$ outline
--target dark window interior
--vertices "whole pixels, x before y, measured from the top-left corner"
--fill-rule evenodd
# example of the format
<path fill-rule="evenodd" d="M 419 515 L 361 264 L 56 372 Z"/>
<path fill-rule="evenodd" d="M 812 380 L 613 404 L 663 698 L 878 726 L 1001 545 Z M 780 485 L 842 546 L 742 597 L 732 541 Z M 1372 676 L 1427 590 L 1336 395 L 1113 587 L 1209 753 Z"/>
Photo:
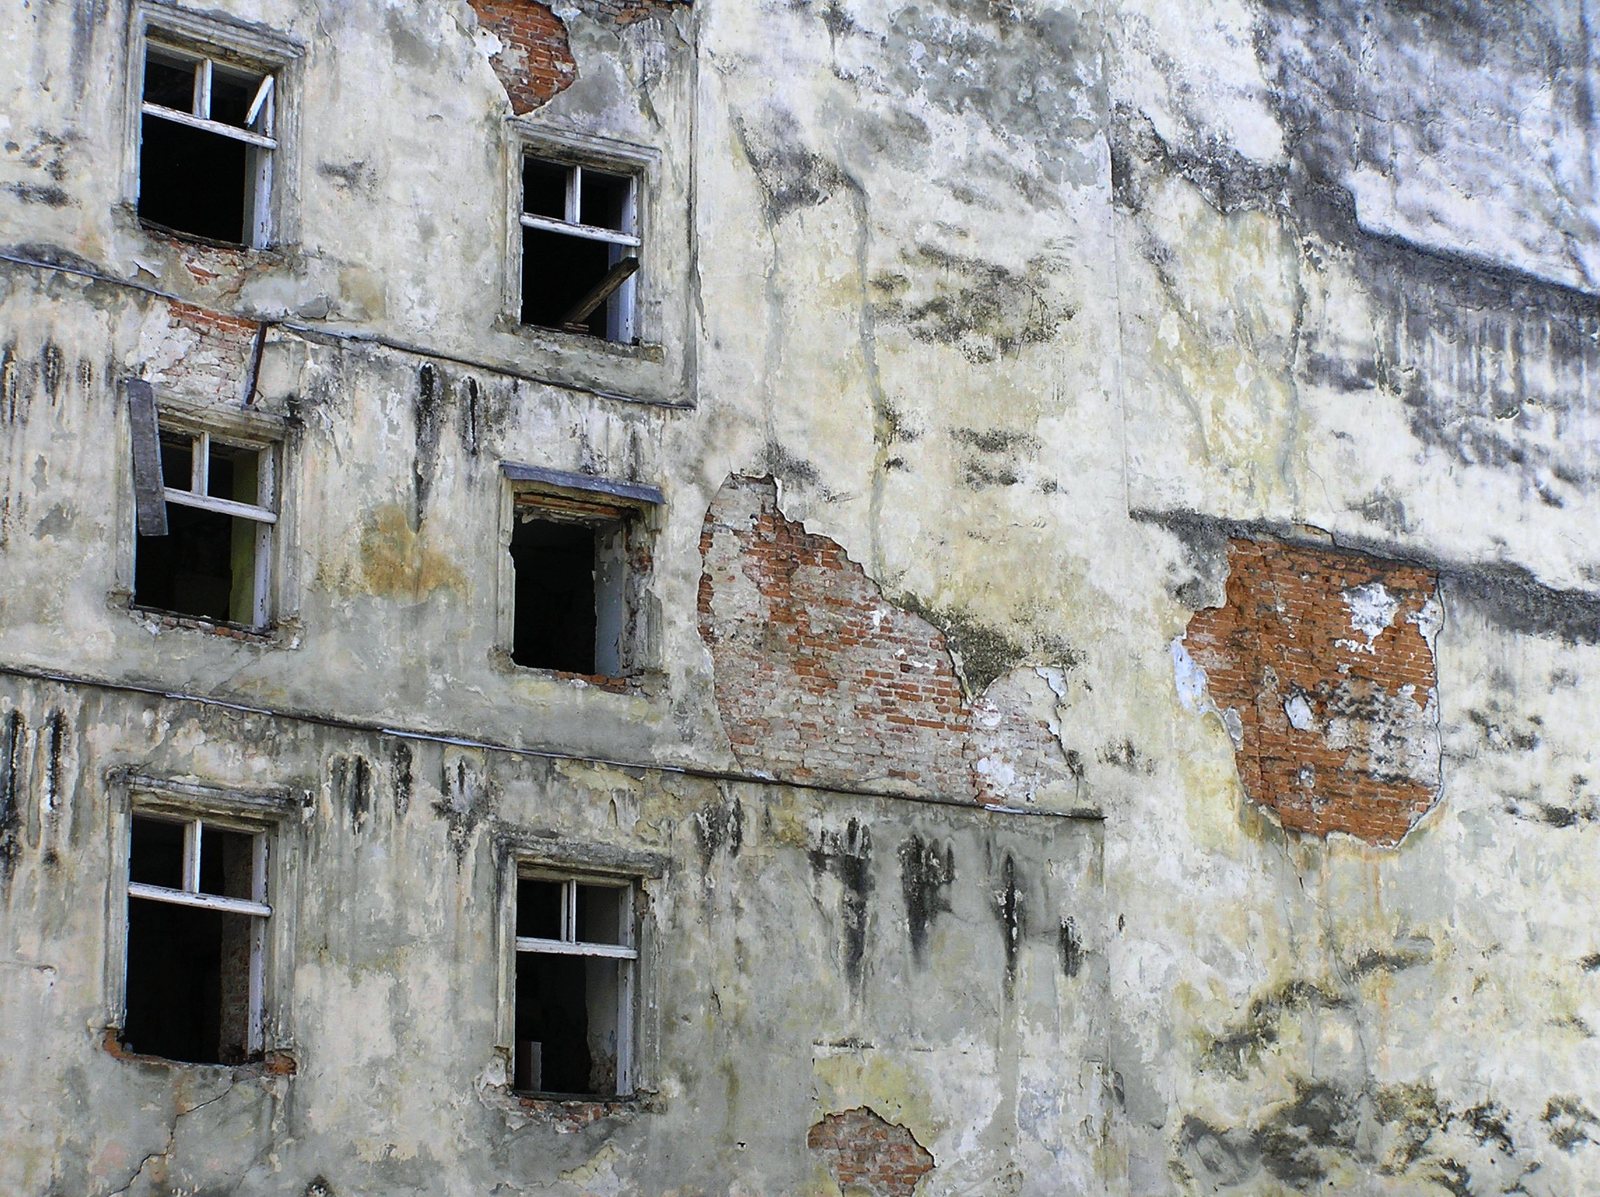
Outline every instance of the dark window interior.
<path fill-rule="evenodd" d="M 235 139 L 145 114 L 141 126 L 138 214 L 143 221 L 176 231 L 234 245 L 247 244 L 253 150 Z M 146 57 L 143 99 L 185 113 L 194 112 L 196 62 L 152 47 Z M 212 73 L 210 119 L 240 127 L 265 76 L 215 64 Z"/>
<path fill-rule="evenodd" d="M 524 158 L 523 173 L 524 212 L 560 220 L 566 220 L 565 209 L 568 181 L 572 168 L 566 165 L 548 162 L 532 158 Z"/>
<path fill-rule="evenodd" d="M 524 878 L 518 880 L 516 936 L 557 940 L 561 938 L 561 905 L 563 886 L 560 882 Z"/>
<path fill-rule="evenodd" d="M 595 673 L 597 620 L 595 575 L 597 530 L 587 525 L 529 518 L 519 511 L 514 527 L 510 549 L 515 571 L 513 661 L 519 665 L 589 674 Z"/>
<path fill-rule="evenodd" d="M 134 816 L 132 823 L 132 837 L 130 853 L 130 881 L 181 890 L 184 835 L 184 823 L 142 816 Z"/>
<path fill-rule="evenodd" d="M 629 250 L 624 247 L 544 229 L 525 229 L 523 237 L 522 288 L 522 323 L 578 331 L 604 338 L 614 335 L 617 292 L 581 322 L 569 328 L 566 318 Z M 631 178 L 582 168 L 578 223 L 620 231 L 624 228 Z M 568 182 L 575 167 L 526 157 L 523 163 L 523 211 L 557 220 L 567 220 L 566 201 Z"/>
<path fill-rule="evenodd" d="M 245 245 L 249 148 L 243 142 L 147 114 L 141 117 L 138 217 L 143 221 L 183 233 L 235 245 Z"/>
<path fill-rule="evenodd" d="M 249 972 L 255 917 L 200 909 L 129 896 L 128 903 L 127 986 L 123 1042 L 132 1051 L 196 1063 L 237 1063 L 247 1058 L 249 1027 Z M 129 862 L 129 880 L 181 890 L 185 823 L 136 813 L 133 818 Z M 253 898 L 254 834 L 203 824 L 200 839 L 200 891 L 238 898 Z"/>
<path fill-rule="evenodd" d="M 254 618 L 256 522 L 175 503 L 167 503 L 167 536 L 137 536 L 133 601 L 136 605 L 221 622 L 251 623 Z M 254 504 L 259 502 L 260 450 L 211 442 L 206 483 L 209 496 Z M 172 489 L 191 490 L 192 443 L 187 435 L 163 432 L 161 439 L 163 483 Z"/>
<path fill-rule="evenodd" d="M 600 1094 L 610 1087 L 597 1085 L 589 1043 L 588 976 L 593 965 L 615 963 L 582 957 L 519 952 L 516 959 L 515 1032 L 517 1047 L 513 1087 L 519 1091 L 582 1095 Z"/>
<path fill-rule="evenodd" d="M 576 939 L 581 942 L 611 944 L 622 944 L 622 920 L 624 908 L 623 897 L 624 892 L 620 887 L 578 884 L 577 889 L 577 916 Z"/>
<path fill-rule="evenodd" d="M 583 169 L 579 219 L 582 224 L 622 231 L 630 181 L 626 176 L 611 175 L 589 169 Z"/>
<path fill-rule="evenodd" d="M 248 963 L 253 917 L 130 898 L 126 1008 L 122 1042 L 131 1051 L 195 1063 L 239 1063 L 248 1057 Z"/>
<path fill-rule="evenodd" d="M 196 64 L 192 61 L 167 56 L 152 48 L 147 58 L 145 66 L 143 100 L 184 112 L 192 111 L 194 104 L 194 85 Z"/>
<path fill-rule="evenodd" d="M 621 257 L 620 247 L 601 242 L 541 229 L 523 229 L 522 296 L 522 323 L 568 330 L 564 319 L 602 279 L 612 264 Z M 587 334 L 604 338 L 607 334 L 609 309 L 617 301 L 615 295 L 601 305 L 578 326 Z"/>

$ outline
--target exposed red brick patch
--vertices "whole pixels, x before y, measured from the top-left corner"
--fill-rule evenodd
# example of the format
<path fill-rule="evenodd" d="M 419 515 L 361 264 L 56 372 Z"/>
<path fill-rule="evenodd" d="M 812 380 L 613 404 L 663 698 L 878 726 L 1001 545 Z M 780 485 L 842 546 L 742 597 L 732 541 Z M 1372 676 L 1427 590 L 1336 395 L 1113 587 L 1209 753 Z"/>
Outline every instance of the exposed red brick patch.
<path fill-rule="evenodd" d="M 515 114 L 523 114 L 538 108 L 574 82 L 578 71 L 570 50 L 567 27 L 547 4 L 526 0 L 469 0 L 482 26 L 494 33 L 502 47 L 491 57 L 491 65 L 507 93 Z"/>
<path fill-rule="evenodd" d="M 912 1197 L 919 1181 L 934 1169 L 934 1159 L 905 1126 L 889 1123 L 869 1108 L 862 1107 L 836 1114 L 829 1114 L 809 1129 L 807 1146 L 822 1155 L 842 1191 L 865 1191 L 877 1197 Z"/>
<path fill-rule="evenodd" d="M 1396 844 L 1436 800 L 1440 786 L 1436 665 L 1431 639 L 1438 620 L 1437 575 L 1431 570 L 1348 552 L 1234 538 L 1229 547 L 1230 572 L 1224 606 L 1198 612 L 1189 623 L 1184 646 L 1206 675 L 1208 692 L 1234 734 L 1241 777 L 1248 798 L 1274 812 L 1287 828 L 1322 836 L 1338 830 L 1382 846 Z"/>
<path fill-rule="evenodd" d="M 787 779 L 823 785 L 880 787 L 992 801 L 1030 798 L 1052 766 L 1065 776 L 1064 755 L 1045 722 L 1029 714 L 1020 689 L 1001 679 L 973 704 L 967 704 L 944 633 L 920 617 L 891 603 L 837 543 L 783 516 L 772 479 L 735 477 L 722 487 L 707 513 L 701 541 L 703 568 L 699 597 L 700 630 L 714 657 L 716 697 L 734 753 L 743 764 Z"/>
<path fill-rule="evenodd" d="M 147 366 L 151 383 L 168 385 L 188 394 L 198 393 L 234 402 L 242 398 L 242 388 L 249 372 L 258 327 L 257 322 L 171 299 L 166 304 L 167 322 L 171 330 L 169 344 L 157 348 Z"/>

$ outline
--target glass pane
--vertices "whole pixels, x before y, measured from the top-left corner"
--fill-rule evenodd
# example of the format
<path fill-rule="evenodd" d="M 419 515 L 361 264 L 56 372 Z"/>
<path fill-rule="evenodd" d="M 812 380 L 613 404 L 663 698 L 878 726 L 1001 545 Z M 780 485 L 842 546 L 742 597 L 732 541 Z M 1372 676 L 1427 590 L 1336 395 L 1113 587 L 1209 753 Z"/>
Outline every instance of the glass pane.
<path fill-rule="evenodd" d="M 516 935 L 520 937 L 532 937 L 556 940 L 561 939 L 561 907 L 563 886 L 562 882 L 534 879 L 519 879 L 517 892 Z"/>
<path fill-rule="evenodd" d="M 195 63 L 170 52 L 151 46 L 147 52 L 144 76 L 143 100 L 185 112 L 193 111 Z"/>
<path fill-rule="evenodd" d="M 626 891 L 621 887 L 578 884 L 577 889 L 577 939 L 582 942 L 608 944 L 623 944 L 624 895 Z"/>
<path fill-rule="evenodd" d="M 133 818 L 129 863 L 130 881 L 176 889 L 182 889 L 184 822 L 135 814 Z"/>
<path fill-rule="evenodd" d="M 626 176 L 608 174 L 585 168 L 582 174 L 581 223 L 621 231 L 625 230 L 627 201 L 631 190 L 631 179 Z"/>
<path fill-rule="evenodd" d="M 200 883 L 201 892 L 223 896 L 251 900 L 256 899 L 253 889 L 253 851 L 256 834 L 215 827 L 205 823 L 202 829 Z"/>
<path fill-rule="evenodd" d="M 193 442 L 191 437 L 183 433 L 162 431 L 160 435 L 160 450 L 164 486 L 185 491 L 191 490 L 192 480 Z"/>
<path fill-rule="evenodd" d="M 567 183 L 572 168 L 563 164 L 548 162 L 533 158 L 525 158 L 523 168 L 523 210 L 528 213 L 558 219 L 566 219 L 566 206 Z"/>

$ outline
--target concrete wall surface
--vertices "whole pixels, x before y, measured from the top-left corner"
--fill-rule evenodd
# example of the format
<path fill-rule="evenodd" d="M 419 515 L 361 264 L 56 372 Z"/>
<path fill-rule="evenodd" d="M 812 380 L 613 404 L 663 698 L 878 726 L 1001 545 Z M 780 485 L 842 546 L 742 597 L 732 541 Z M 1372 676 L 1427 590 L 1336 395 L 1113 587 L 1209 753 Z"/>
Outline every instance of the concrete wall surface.
<path fill-rule="evenodd" d="M 1095 0 L 23 0 L 0 7 L 0 822 L 0 1192 L 39 1197 L 649 1194 L 1510 1195 L 1600 1193 L 1600 699 L 1600 3 Z M 186 1064 L 140 1050 L 127 1019 L 130 825 L 141 809 L 222 821 L 263 837 L 257 947 L 213 967 L 250 980 L 259 1026 L 240 1061 Z M 516 878 L 531 874 L 620 881 L 632 894 L 621 1092 L 556 1097 L 515 1082 Z M 275 472 L 268 524 L 234 512 L 231 564 L 258 604 L 202 618 L 152 598 L 153 512 L 192 509 L 149 487 L 136 456 L 156 425 L 259 451 Z M 151 156 L 161 128 L 224 136 L 141 106 L 148 42 L 272 81 L 270 136 L 243 170 L 259 229 L 241 247 L 160 227 L 152 196 L 238 187 L 240 168 Z M 524 297 L 572 282 L 522 236 L 527 158 L 631 182 L 637 262 L 613 338 L 522 322 Z M 527 516 L 617 532 L 599 569 L 616 585 L 592 671 L 519 664 L 516 538 Z"/>

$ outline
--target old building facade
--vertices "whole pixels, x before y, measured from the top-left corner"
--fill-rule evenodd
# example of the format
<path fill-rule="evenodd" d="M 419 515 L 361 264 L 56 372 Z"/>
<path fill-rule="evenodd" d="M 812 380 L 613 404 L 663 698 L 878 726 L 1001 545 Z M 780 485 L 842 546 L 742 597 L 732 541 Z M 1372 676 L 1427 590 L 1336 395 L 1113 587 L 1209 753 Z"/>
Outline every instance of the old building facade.
<path fill-rule="evenodd" d="M 958 0 L 20 0 L 0 20 L 0 804 L 0 1191 L 36 1197 L 286 1194 L 1576 1194 L 1600 1187 L 1600 933 L 1595 926 L 1600 649 L 1600 208 L 1596 5 Z"/>

